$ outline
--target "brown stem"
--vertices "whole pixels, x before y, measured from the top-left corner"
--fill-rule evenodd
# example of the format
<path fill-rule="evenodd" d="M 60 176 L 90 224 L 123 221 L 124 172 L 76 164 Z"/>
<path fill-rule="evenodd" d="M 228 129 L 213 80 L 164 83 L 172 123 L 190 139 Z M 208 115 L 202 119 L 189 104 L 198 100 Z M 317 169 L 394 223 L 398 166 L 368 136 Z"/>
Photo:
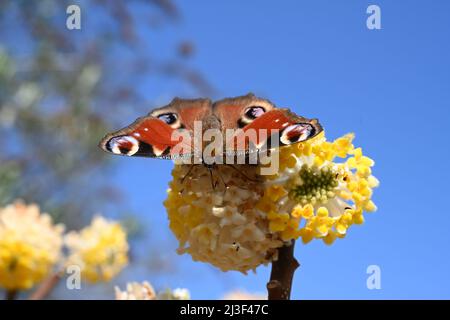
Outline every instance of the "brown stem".
<path fill-rule="evenodd" d="M 61 277 L 60 273 L 56 272 L 51 275 L 41 283 L 39 287 L 30 295 L 29 300 L 42 300 L 46 298 L 51 292 L 61 279 Z"/>
<path fill-rule="evenodd" d="M 292 244 L 284 246 L 278 249 L 278 259 L 272 262 L 272 268 L 271 272 L 270 281 L 267 283 L 268 297 L 269 300 L 289 300 L 291 292 L 292 282 L 295 270 L 299 267 L 299 263 L 294 256 L 294 249 L 295 241 L 292 241 Z"/>
<path fill-rule="evenodd" d="M 6 291 L 5 300 L 15 300 L 17 296 L 18 291 L 16 290 L 8 290 Z"/>

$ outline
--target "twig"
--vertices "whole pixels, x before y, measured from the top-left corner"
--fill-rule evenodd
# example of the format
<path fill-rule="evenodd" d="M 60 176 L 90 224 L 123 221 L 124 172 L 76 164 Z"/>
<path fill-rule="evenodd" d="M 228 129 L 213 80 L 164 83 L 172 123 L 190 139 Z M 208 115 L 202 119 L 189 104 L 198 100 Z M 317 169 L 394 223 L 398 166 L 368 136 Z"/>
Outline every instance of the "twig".
<path fill-rule="evenodd" d="M 299 263 L 294 256 L 294 249 L 295 241 L 292 241 L 292 244 L 284 246 L 278 249 L 278 259 L 272 262 L 272 268 L 271 272 L 270 281 L 267 283 L 268 297 L 269 300 L 289 300 L 290 298 L 292 283 L 295 270 L 299 267 Z"/>
<path fill-rule="evenodd" d="M 61 279 L 61 277 L 60 273 L 56 272 L 55 272 L 41 283 L 39 287 L 30 295 L 29 300 L 42 300 L 46 298 L 51 292 Z"/>

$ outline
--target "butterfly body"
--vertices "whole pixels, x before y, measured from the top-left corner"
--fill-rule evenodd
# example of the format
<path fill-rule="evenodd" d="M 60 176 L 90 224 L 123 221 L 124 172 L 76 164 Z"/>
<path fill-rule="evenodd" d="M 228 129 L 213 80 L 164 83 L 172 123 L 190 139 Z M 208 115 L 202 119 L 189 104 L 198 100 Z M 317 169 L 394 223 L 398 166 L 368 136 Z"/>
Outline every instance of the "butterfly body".
<path fill-rule="evenodd" d="M 225 161 L 236 161 L 240 154 L 247 160 L 249 154 L 257 154 L 262 150 L 291 144 L 310 139 L 322 131 L 322 127 L 316 119 L 309 119 L 296 115 L 289 110 L 275 107 L 270 101 L 255 97 L 252 93 L 245 96 L 224 99 L 213 103 L 208 99 L 182 99 L 176 98 L 166 106 L 155 109 L 146 116 L 138 119 L 131 125 L 120 130 L 106 135 L 98 145 L 105 151 L 119 155 L 149 157 L 167 159 L 180 159 L 192 163 L 202 163 L 208 165 L 221 164 Z"/>

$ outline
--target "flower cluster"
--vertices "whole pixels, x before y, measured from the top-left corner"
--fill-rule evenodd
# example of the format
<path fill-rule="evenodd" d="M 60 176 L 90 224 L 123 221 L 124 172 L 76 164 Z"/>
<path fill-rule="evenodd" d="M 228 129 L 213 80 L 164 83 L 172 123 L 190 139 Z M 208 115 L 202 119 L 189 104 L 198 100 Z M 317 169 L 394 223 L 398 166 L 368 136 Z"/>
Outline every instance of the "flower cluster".
<path fill-rule="evenodd" d="M 101 281 L 109 281 L 121 271 L 128 264 L 128 256 L 127 258 L 128 248 L 127 237 L 123 228 L 119 223 L 109 221 L 100 216 L 95 216 L 90 226 L 86 227 L 79 232 L 71 232 L 66 237 L 66 244 L 70 252 L 67 263 L 81 266 L 82 278 L 93 283 Z"/>
<path fill-rule="evenodd" d="M 159 300 L 189 300 L 190 298 L 190 293 L 188 289 L 184 288 L 176 288 L 172 290 L 168 288 L 168 289 L 162 291 L 158 293 L 157 298 Z"/>
<path fill-rule="evenodd" d="M 361 148 L 355 148 L 352 142 L 354 138 L 353 134 L 346 135 L 332 142 L 326 141 L 323 133 L 315 138 L 302 143 L 279 149 L 280 165 L 280 170 L 276 175 L 269 177 L 264 195 L 257 206 L 266 213 L 270 223 L 270 231 L 279 234 L 282 240 L 287 241 L 301 237 L 303 242 L 307 243 L 316 238 L 321 239 L 327 244 L 333 243 L 336 238 L 343 238 L 346 234 L 349 227 L 354 224 L 360 224 L 364 222 L 363 212 L 375 211 L 376 207 L 372 200 L 372 189 L 378 186 L 378 181 L 372 174 L 371 168 L 374 164 L 373 160 L 363 155 Z"/>
<path fill-rule="evenodd" d="M 257 209 L 256 205 L 263 193 L 264 186 L 256 175 L 257 168 L 253 166 L 218 166 L 211 177 L 209 170 L 203 166 L 190 167 L 186 165 L 176 165 L 172 173 L 173 177 L 165 204 L 170 222 L 170 227 L 180 243 L 178 253 L 189 253 L 194 260 L 211 263 L 224 271 L 231 270 L 238 270 L 244 273 L 261 265 L 271 261 L 272 255 L 276 255 L 276 248 L 284 245 L 282 241 L 270 233 L 268 220 L 265 213 Z"/>
<path fill-rule="evenodd" d="M 188 290 L 184 288 L 177 288 L 173 290 L 168 289 L 160 292 L 157 294 L 151 284 L 145 281 L 141 283 L 134 282 L 126 284 L 126 290 L 121 291 L 119 287 L 115 287 L 116 300 L 190 300 L 190 294 Z"/>
<path fill-rule="evenodd" d="M 41 213 L 37 205 L 28 205 L 18 201 L 13 204 L 7 206 L 0 210 L 0 286 L 8 290 L 25 290 L 30 288 L 42 280 L 51 272 L 52 268 L 59 260 L 63 242 L 62 235 L 64 229 L 62 225 L 55 225 L 48 214 Z"/>
<path fill-rule="evenodd" d="M 271 176 L 263 176 L 258 174 L 261 167 L 246 165 L 218 165 L 212 170 L 204 166 L 176 165 L 172 173 L 173 177 L 165 204 L 170 222 L 170 227 L 180 243 L 179 253 L 188 253 L 195 260 L 211 263 L 224 271 L 237 270 L 245 273 L 277 258 L 277 249 L 287 242 L 300 238 L 305 244 L 316 238 L 330 245 L 337 238 L 343 238 L 351 225 L 364 223 L 363 211 L 375 211 L 377 206 L 371 201 L 372 189 L 378 186 L 378 181 L 370 171 L 375 162 L 362 154 L 362 150 L 353 146 L 353 134 L 348 134 L 330 143 L 322 133 L 310 140 L 279 149 L 272 155 L 279 156 L 279 171 Z"/>
<path fill-rule="evenodd" d="M 156 300 L 157 296 L 155 291 L 153 287 L 146 281 L 142 283 L 132 282 L 126 284 L 126 289 L 122 291 L 119 287 L 115 286 L 115 292 L 116 300 Z"/>
<path fill-rule="evenodd" d="M 0 286 L 9 291 L 28 290 L 53 273 L 60 273 L 64 267 L 75 264 L 81 268 L 83 280 L 92 282 L 103 281 L 108 281 L 124 268 L 127 263 L 127 255 L 128 247 L 125 230 L 117 223 L 108 221 L 101 217 L 94 218 L 92 224 L 79 232 L 74 232 L 64 235 L 64 225 L 54 225 L 50 216 L 45 213 L 41 213 L 37 204 L 27 205 L 19 201 L 0 209 Z M 67 248 L 68 255 L 63 254 L 64 244 Z"/>

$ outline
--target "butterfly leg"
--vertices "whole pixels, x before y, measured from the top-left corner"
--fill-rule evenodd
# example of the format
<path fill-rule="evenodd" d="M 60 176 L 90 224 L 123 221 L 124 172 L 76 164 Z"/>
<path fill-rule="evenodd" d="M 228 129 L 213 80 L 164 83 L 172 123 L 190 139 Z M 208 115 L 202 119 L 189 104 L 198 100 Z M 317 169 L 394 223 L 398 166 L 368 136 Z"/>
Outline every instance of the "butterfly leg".
<path fill-rule="evenodd" d="M 184 183 L 185 179 L 190 175 L 195 165 L 196 164 L 192 164 L 185 175 L 181 178 L 181 183 Z"/>
<path fill-rule="evenodd" d="M 189 168 L 186 174 L 180 179 L 180 183 L 183 184 L 184 184 L 185 180 L 190 176 L 191 176 L 192 171 L 196 165 L 194 164 L 192 164 Z M 179 192 L 182 196 L 184 193 L 184 188 L 182 188 Z"/>
<path fill-rule="evenodd" d="M 213 168 L 214 167 L 207 166 L 208 171 L 209 171 L 211 183 L 212 189 L 214 192 L 217 186 L 218 182 L 219 181 L 215 181 L 214 183 Z"/>
<path fill-rule="evenodd" d="M 223 197 L 224 195 L 225 197 L 226 192 L 228 188 L 228 186 L 224 179 L 219 170 L 217 170 L 217 174 L 222 183 L 224 187 Z"/>

